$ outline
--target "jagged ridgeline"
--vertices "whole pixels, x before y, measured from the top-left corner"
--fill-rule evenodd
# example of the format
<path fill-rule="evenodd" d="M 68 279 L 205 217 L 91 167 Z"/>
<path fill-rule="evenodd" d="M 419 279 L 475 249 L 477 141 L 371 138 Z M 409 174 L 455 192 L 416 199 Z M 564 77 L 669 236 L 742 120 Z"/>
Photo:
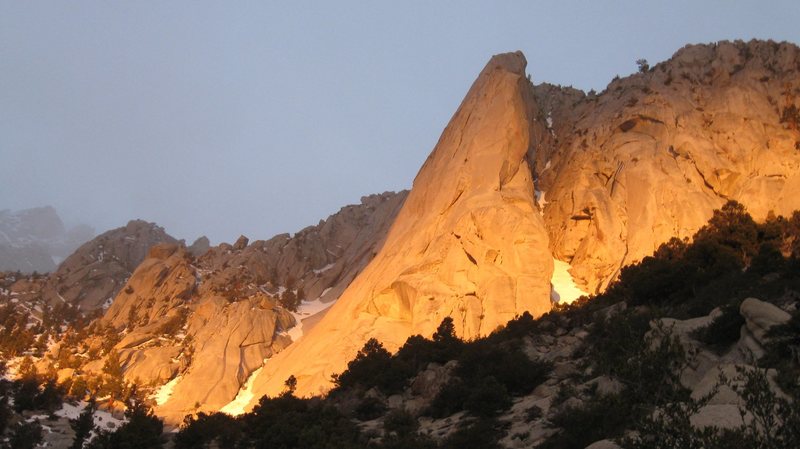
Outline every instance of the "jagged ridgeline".
<path fill-rule="evenodd" d="M 373 195 L 294 235 L 208 247 L 207 238 L 188 247 L 152 224 L 136 221 L 85 244 L 51 275 L 32 277 L 7 273 L 2 277 L 2 349 L 14 372 L 45 374 L 77 397 L 102 396 L 101 408 L 136 396 L 130 389 L 150 397 L 156 414 L 174 426 L 192 414 L 207 428 L 232 429 L 231 439 L 265 438 L 247 430 L 312 421 L 342 444 L 430 445 L 417 430 L 450 447 L 485 438 L 512 448 L 547 442 L 553 447 L 579 447 L 644 426 L 645 412 L 675 404 L 716 413 L 729 417 L 732 404 L 719 398 L 703 403 L 689 380 L 662 377 L 686 369 L 681 355 L 700 349 L 692 383 L 721 370 L 736 378 L 736 366 L 755 363 L 727 353 L 733 343 L 778 368 L 792 348 L 770 349 L 764 323 L 784 324 L 793 306 L 797 211 L 800 207 L 800 48 L 789 43 L 738 42 L 686 46 L 669 60 L 613 81 L 601 94 L 530 81 L 522 53 L 495 55 L 481 72 L 407 192 Z M 649 370 L 665 389 L 648 398 L 618 366 Z M 578 433 L 571 415 L 604 421 Z M 665 317 L 676 320 L 673 333 L 649 325 Z M 552 312 L 584 293 L 593 297 L 566 311 Z M 233 415 L 255 410 L 238 420 L 208 413 L 220 411 Z M 620 413 L 598 416 L 597 410 L 618 405 Z M 652 434 L 663 422 L 647 422 Z M 327 399 L 298 399 L 323 394 Z M 742 301 L 749 294 L 761 302 Z"/>

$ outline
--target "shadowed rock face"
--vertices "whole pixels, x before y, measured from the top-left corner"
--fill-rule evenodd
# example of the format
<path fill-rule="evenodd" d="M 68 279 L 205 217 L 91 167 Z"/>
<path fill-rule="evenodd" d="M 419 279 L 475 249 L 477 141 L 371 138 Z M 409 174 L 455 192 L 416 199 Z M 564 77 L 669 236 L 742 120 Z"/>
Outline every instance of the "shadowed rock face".
<path fill-rule="evenodd" d="M 539 190 L 545 192 L 544 215 L 552 250 L 557 258 L 571 262 L 573 275 L 585 291 L 601 292 L 617 275 L 621 266 L 640 260 L 672 237 L 689 237 L 710 218 L 713 210 L 733 198 L 746 206 L 756 219 L 764 219 L 769 211 L 785 215 L 800 207 L 800 137 L 795 109 L 800 103 L 800 50 L 792 44 L 754 41 L 688 46 L 648 72 L 613 81 L 600 96 L 586 96 L 573 89 L 542 85 L 535 88 L 543 108 L 539 121 L 552 123 L 549 133 L 538 135 L 539 145 L 534 172 Z"/>
<path fill-rule="evenodd" d="M 406 202 L 393 224 L 382 250 L 342 295 L 337 303 L 310 334 L 269 362 L 256 380 L 255 398 L 279 392 L 288 375 L 296 375 L 299 394 L 312 394 L 328 387 L 331 374 L 341 371 L 367 339 L 375 337 L 393 350 L 413 334 L 430 335 L 445 316 L 453 316 L 459 336 L 470 338 L 487 334 L 516 315 L 527 310 L 539 315 L 550 309 L 550 279 L 553 268 L 545 229 L 534 199 L 534 187 L 527 159 L 536 108 L 531 86 L 524 73 L 526 62 L 521 52 L 494 56 L 475 82 L 431 154 L 419 172 Z"/>
<path fill-rule="evenodd" d="M 51 274 L 42 296 L 52 305 L 63 301 L 79 307 L 82 312 L 91 312 L 100 309 L 117 294 L 128 278 L 143 260 L 152 246 L 161 243 L 178 243 L 175 239 L 164 232 L 162 227 L 140 220 L 132 220 L 126 226 L 109 231 L 84 244 L 63 262 L 55 272 Z"/>

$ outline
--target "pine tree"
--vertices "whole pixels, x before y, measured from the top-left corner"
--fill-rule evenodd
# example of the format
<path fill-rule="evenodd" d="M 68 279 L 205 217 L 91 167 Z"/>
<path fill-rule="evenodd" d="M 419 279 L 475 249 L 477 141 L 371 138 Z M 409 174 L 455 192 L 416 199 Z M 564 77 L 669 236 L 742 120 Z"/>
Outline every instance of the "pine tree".
<path fill-rule="evenodd" d="M 94 413 L 96 409 L 96 404 L 94 398 L 91 398 L 81 414 L 76 419 L 70 419 L 70 425 L 75 433 L 73 443 L 70 447 L 70 449 L 82 449 L 85 441 L 94 429 Z"/>
<path fill-rule="evenodd" d="M 10 449 L 34 449 L 42 440 L 42 426 L 37 422 L 30 422 L 30 423 L 23 421 L 16 425 L 8 441 L 4 447 Z"/>
<path fill-rule="evenodd" d="M 286 379 L 285 384 L 285 394 L 289 395 L 293 395 L 296 390 L 297 384 L 297 380 L 295 376 L 291 375 Z"/>
<path fill-rule="evenodd" d="M 123 394 L 124 384 L 123 370 L 120 362 L 118 353 L 112 350 L 109 354 L 103 367 L 103 371 L 107 376 L 104 388 L 110 396 L 110 402 L 112 403 Z"/>

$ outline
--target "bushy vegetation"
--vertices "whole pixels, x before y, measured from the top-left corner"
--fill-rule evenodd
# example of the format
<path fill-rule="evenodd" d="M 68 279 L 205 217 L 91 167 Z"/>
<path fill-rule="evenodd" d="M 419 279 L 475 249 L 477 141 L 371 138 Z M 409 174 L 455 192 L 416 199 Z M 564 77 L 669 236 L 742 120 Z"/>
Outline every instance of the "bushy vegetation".
<path fill-rule="evenodd" d="M 510 324 L 511 330 L 502 330 L 488 337 L 465 343 L 456 337 L 452 318 L 444 319 L 431 339 L 412 335 L 394 356 L 386 351 L 376 339 L 369 340 L 344 372 L 334 377 L 336 388 L 333 395 L 346 389 L 359 388 L 365 390 L 376 388 L 388 395 L 398 392 L 407 386 L 409 380 L 432 363 L 443 364 L 453 360 L 457 363 L 450 379 L 432 403 L 429 412 L 433 417 L 443 417 L 465 409 L 476 416 L 493 416 L 511 405 L 511 396 L 526 394 L 545 380 L 551 368 L 550 364 L 532 360 L 522 351 L 520 326 Z M 533 319 L 528 315 L 520 319 L 529 322 Z"/>
<path fill-rule="evenodd" d="M 629 419 L 633 414 L 633 405 L 622 394 L 611 394 L 594 396 L 580 405 L 573 405 L 564 407 L 551 417 L 550 421 L 552 426 L 562 429 L 557 433 L 549 438 L 539 447 L 543 449 L 551 449 L 584 448 L 595 441 L 621 436 L 623 432 L 630 423 Z"/>
<path fill-rule="evenodd" d="M 699 329 L 694 333 L 694 337 L 719 353 L 723 352 L 739 340 L 741 327 L 746 322 L 739 312 L 739 304 L 735 303 L 722 307 L 720 315 L 709 325 Z"/>
<path fill-rule="evenodd" d="M 766 353 L 760 361 L 763 367 L 776 369 L 777 373 L 776 380 L 783 390 L 795 398 L 800 398 L 800 309 L 796 309 L 789 322 L 783 325 L 773 327 L 767 334 L 770 339 L 766 349 Z"/>
<path fill-rule="evenodd" d="M 369 339 L 353 360 L 348 363 L 348 369 L 332 378 L 337 389 L 332 392 L 333 396 L 346 389 L 359 388 L 366 390 L 377 388 L 387 396 L 401 391 L 412 377 L 431 363 L 443 364 L 456 358 L 463 348 L 465 344 L 456 337 L 452 319 L 448 317 L 443 320 L 430 340 L 418 335 L 408 338 L 405 344 L 393 355 L 386 350 L 381 343 L 374 339 Z"/>
<path fill-rule="evenodd" d="M 287 393 L 275 398 L 263 397 L 253 411 L 238 418 L 223 417 L 218 414 L 202 415 L 197 418 L 187 418 L 182 429 L 176 437 L 176 449 L 191 448 L 216 440 L 221 447 L 292 448 L 337 448 L 342 449 L 362 447 L 362 436 L 354 423 L 334 407 L 319 399 L 301 399 Z"/>
<path fill-rule="evenodd" d="M 502 438 L 504 431 L 503 426 L 497 420 L 483 418 L 466 424 L 448 437 L 441 443 L 440 448 L 445 449 L 460 449 L 464 448 L 479 449 L 500 449 L 501 447 L 498 442 Z"/>
<path fill-rule="evenodd" d="M 772 216 L 763 224 L 756 223 L 739 203 L 730 201 L 714 213 L 708 224 L 696 233 L 691 242 L 674 239 L 660 246 L 653 256 L 644 258 L 640 263 L 623 268 L 617 281 L 600 298 L 607 303 L 623 301 L 632 306 L 643 305 L 660 307 L 665 315 L 687 318 L 708 314 L 713 308 L 737 303 L 749 296 L 758 296 L 766 300 L 782 295 L 787 287 L 797 290 L 799 285 L 798 262 L 800 255 L 800 212 L 795 212 L 790 219 Z M 776 278 L 768 282 L 763 278 L 768 274 L 774 274 Z"/>
<path fill-rule="evenodd" d="M 757 224 L 739 203 L 730 202 L 715 213 L 708 224 L 696 233 L 691 243 L 675 239 L 661 246 L 653 256 L 622 269 L 619 279 L 604 294 L 563 309 L 561 313 L 575 324 L 588 326 L 589 334 L 579 354 L 583 356 L 592 375 L 606 375 L 622 384 L 621 392 L 602 396 L 593 392 L 572 392 L 583 402 L 558 409 L 549 419 L 553 426 L 562 430 L 545 441 L 544 448 L 581 448 L 603 438 L 621 438 L 626 430 L 635 430 L 637 437 L 626 439 L 624 446 L 633 448 L 656 447 L 716 448 L 729 447 L 789 447 L 771 440 L 766 435 L 790 435 L 793 412 L 788 409 L 798 403 L 797 387 L 800 369 L 800 318 L 794 317 L 791 322 L 772 331 L 773 340 L 760 364 L 778 368 L 778 382 L 796 399 L 780 402 L 764 382 L 748 381 L 740 390 L 747 412 L 766 417 L 787 416 L 786 420 L 764 422 L 755 427 L 722 432 L 716 429 L 698 430 L 691 426 L 688 418 L 704 404 L 691 399 L 677 377 L 693 357 L 668 330 L 656 325 L 661 317 L 688 318 L 705 315 L 720 306 L 720 313 L 710 325 L 695 332 L 693 337 L 721 353 L 738 340 L 744 320 L 738 310 L 743 298 L 753 296 L 769 301 L 784 301 L 788 292 L 798 292 L 800 245 L 800 214 L 796 213 L 789 219 L 771 216 L 765 223 Z M 783 440 L 798 442 L 787 436 Z"/>
<path fill-rule="evenodd" d="M 626 449 L 663 449 L 680 447 L 694 449 L 725 449 L 733 447 L 743 447 L 757 449 L 787 449 L 800 447 L 800 398 L 796 397 L 790 399 L 780 396 L 770 387 L 766 371 L 762 369 L 740 369 L 734 382 L 723 380 L 726 384 L 731 385 L 744 402 L 739 408 L 742 417 L 748 416 L 738 427 L 721 431 L 713 427 L 701 429 L 692 426 L 689 417 L 707 402 L 708 398 L 666 404 L 659 409 L 659 413 L 644 417 L 639 423 L 636 432 L 621 442 Z"/>
<path fill-rule="evenodd" d="M 184 420 L 181 432 L 177 433 L 175 441 L 175 449 L 189 449 L 202 447 L 206 447 L 215 441 L 220 449 L 233 449 L 241 436 L 242 431 L 240 421 L 228 415 L 221 413 L 207 414 L 200 412 L 196 416 L 188 415 Z"/>
<path fill-rule="evenodd" d="M 127 402 L 125 412 L 126 422 L 113 432 L 106 431 L 100 432 L 85 448 L 90 449 L 161 449 L 165 439 L 163 435 L 163 422 L 153 414 L 152 410 L 135 390 Z"/>
<path fill-rule="evenodd" d="M 451 378 L 436 397 L 431 405 L 429 412 L 434 417 L 444 417 L 464 409 L 476 416 L 490 417 L 506 409 L 511 405 L 511 396 L 527 394 L 544 381 L 552 368 L 549 363 L 533 360 L 523 352 L 519 338 L 503 341 L 499 338 L 488 338 L 466 343 L 456 357 L 457 365 Z"/>
<path fill-rule="evenodd" d="M 41 442 L 43 437 L 42 428 L 38 422 L 32 422 L 20 421 L 12 429 L 11 433 L 7 442 L 3 445 L 3 449 L 35 449 Z"/>

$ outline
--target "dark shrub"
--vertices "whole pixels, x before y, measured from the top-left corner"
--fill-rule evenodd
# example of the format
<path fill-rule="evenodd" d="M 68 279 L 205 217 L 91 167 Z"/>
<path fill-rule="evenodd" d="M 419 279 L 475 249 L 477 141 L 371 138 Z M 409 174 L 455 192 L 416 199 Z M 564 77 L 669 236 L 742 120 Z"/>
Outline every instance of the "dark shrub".
<path fill-rule="evenodd" d="M 419 424 L 415 417 L 405 410 L 403 409 L 395 409 L 387 414 L 384 419 L 384 431 L 388 434 L 394 434 L 401 437 L 413 434 L 418 429 Z"/>
<path fill-rule="evenodd" d="M 337 388 L 345 389 L 360 386 L 366 389 L 377 387 L 386 393 L 398 391 L 403 388 L 408 375 L 407 370 L 397 368 L 393 363 L 392 356 L 377 339 L 372 338 L 366 342 L 364 346 L 353 360 L 349 362 L 346 370 L 340 374 L 334 376 L 333 381 Z"/>
<path fill-rule="evenodd" d="M 355 417 L 362 421 L 367 421 L 375 419 L 383 415 L 386 411 L 386 405 L 380 400 L 374 397 L 365 397 L 355 409 Z"/>
<path fill-rule="evenodd" d="M 492 419 L 480 419 L 472 423 L 470 423 L 456 431 L 443 441 L 440 446 L 441 449 L 462 449 L 466 448 L 473 449 L 499 449 L 503 446 L 498 445 L 498 441 L 502 436 L 502 430 L 499 423 Z"/>
<path fill-rule="evenodd" d="M 175 449 L 189 449 L 203 447 L 216 441 L 220 449 L 233 449 L 241 434 L 241 423 L 236 419 L 223 413 L 215 413 L 210 415 L 200 412 L 197 416 L 187 415 L 180 430 L 176 435 L 175 440 Z"/>
<path fill-rule="evenodd" d="M 539 448 L 546 449 L 582 449 L 594 442 L 602 439 L 619 437 L 627 426 L 631 424 L 632 404 L 625 398 L 620 395 L 601 395 L 593 398 L 581 406 L 565 407 L 549 419 L 554 427 L 561 428 L 559 432 L 548 438 Z"/>
<path fill-rule="evenodd" d="M 465 409 L 475 416 L 486 417 L 494 416 L 510 407 L 512 403 L 511 398 L 505 386 L 499 382 L 492 376 L 488 376 L 482 380 L 481 384 L 470 390 L 469 394 L 465 400 L 463 405 Z"/>
<path fill-rule="evenodd" d="M 706 327 L 697 329 L 693 335 L 695 338 L 709 346 L 717 353 L 721 353 L 739 340 L 741 330 L 741 326 L 745 324 L 745 319 L 739 314 L 739 304 L 732 304 L 721 308 L 722 314 Z"/>

